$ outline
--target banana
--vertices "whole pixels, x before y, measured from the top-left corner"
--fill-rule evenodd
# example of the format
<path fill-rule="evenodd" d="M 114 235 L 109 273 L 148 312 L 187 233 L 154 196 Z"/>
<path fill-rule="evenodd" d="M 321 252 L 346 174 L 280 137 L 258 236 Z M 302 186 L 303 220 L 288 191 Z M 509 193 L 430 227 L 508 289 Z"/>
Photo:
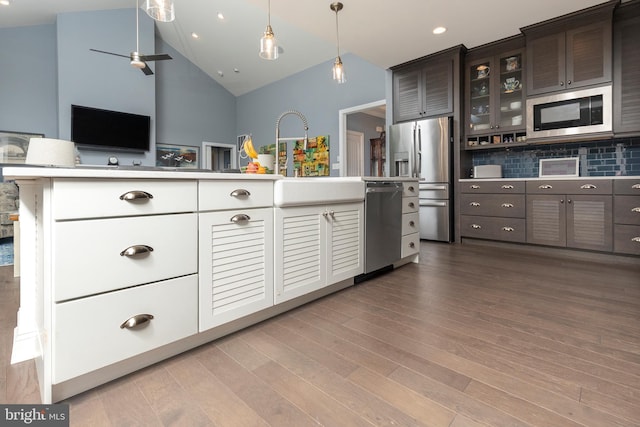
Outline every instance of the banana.
<path fill-rule="evenodd" d="M 258 153 L 256 151 L 253 146 L 251 137 L 249 137 L 245 140 L 244 145 L 244 149 L 246 153 L 250 158 L 254 159 L 258 157 Z"/>

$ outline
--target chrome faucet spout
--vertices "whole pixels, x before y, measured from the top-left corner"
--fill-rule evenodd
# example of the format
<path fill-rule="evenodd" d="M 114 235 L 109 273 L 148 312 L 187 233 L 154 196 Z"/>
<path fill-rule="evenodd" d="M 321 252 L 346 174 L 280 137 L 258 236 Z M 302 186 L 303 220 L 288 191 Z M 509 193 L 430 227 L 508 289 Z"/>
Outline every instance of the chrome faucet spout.
<path fill-rule="evenodd" d="M 303 114 L 298 111 L 294 110 L 289 110 L 282 113 L 278 118 L 276 122 L 276 145 L 275 149 L 276 153 L 275 157 L 276 169 L 276 173 L 280 174 L 280 161 L 279 163 L 280 148 L 279 144 L 281 139 L 280 136 L 280 122 L 282 118 L 288 115 L 295 115 L 299 117 L 302 121 L 304 126 L 304 148 L 307 149 L 308 139 L 308 123 L 306 118 Z M 285 172 L 287 166 L 285 162 Z"/>

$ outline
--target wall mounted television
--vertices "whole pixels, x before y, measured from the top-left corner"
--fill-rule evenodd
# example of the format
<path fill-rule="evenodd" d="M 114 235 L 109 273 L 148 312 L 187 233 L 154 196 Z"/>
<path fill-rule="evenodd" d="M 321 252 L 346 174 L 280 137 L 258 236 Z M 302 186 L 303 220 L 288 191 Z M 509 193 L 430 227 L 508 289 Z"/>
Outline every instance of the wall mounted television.
<path fill-rule="evenodd" d="M 71 105 L 71 139 L 80 148 L 99 150 L 133 151 L 140 152 L 150 150 L 150 116 L 101 109 L 75 105 Z"/>

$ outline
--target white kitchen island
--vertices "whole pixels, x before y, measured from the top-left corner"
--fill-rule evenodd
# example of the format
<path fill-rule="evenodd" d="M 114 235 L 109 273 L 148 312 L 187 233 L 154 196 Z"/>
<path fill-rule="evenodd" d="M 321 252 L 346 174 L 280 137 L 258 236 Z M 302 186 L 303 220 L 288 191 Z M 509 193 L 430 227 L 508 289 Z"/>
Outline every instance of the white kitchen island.
<path fill-rule="evenodd" d="M 308 182 L 314 193 L 312 198 L 304 191 L 303 180 L 295 181 L 296 192 L 288 192 L 282 176 L 127 168 L 83 167 L 74 168 L 4 167 L 3 177 L 17 181 L 20 188 L 21 276 L 20 306 L 12 356 L 12 363 L 35 358 L 43 403 L 56 402 L 353 284 L 353 277 L 363 272 L 362 250 L 364 182 L 359 178 L 319 178 Z M 295 209 L 301 204 L 312 210 L 317 229 L 337 230 L 343 217 L 334 213 L 346 206 L 347 246 L 354 249 L 348 268 L 334 276 L 320 272 L 323 281 L 289 298 L 275 298 L 275 292 L 283 287 L 284 270 L 277 269 L 276 242 L 296 243 L 296 237 L 279 226 L 274 213 L 283 207 Z M 326 231 L 306 241 L 327 248 L 331 233 Z M 297 261 L 288 260 L 287 271 L 295 271 L 294 263 L 306 264 L 303 256 Z M 325 251 L 310 262 L 320 265 L 327 263 Z M 307 253 L 305 246 L 291 252 L 294 256 Z M 304 221 L 297 226 L 304 232 L 307 228 Z"/>

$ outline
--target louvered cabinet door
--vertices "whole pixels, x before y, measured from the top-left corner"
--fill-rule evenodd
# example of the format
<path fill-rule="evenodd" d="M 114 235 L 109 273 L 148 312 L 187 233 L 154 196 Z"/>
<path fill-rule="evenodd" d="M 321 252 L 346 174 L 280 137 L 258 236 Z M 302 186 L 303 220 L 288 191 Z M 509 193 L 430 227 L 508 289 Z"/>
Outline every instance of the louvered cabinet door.
<path fill-rule="evenodd" d="M 613 248 L 613 243 L 612 196 L 607 196 L 568 195 L 566 204 L 567 212 L 567 246 L 569 247 L 602 251 L 611 251 Z"/>
<path fill-rule="evenodd" d="M 274 239 L 275 273 L 275 300 L 276 304 L 307 294 L 324 286 L 326 282 L 326 237 L 328 221 L 324 213 L 328 212 L 326 208 L 322 206 L 275 208 L 275 214 L 276 234 Z"/>
<path fill-rule="evenodd" d="M 273 208 L 268 208 L 200 213 L 199 219 L 199 328 L 201 332 L 208 329 L 251 314 L 273 305 Z"/>
<path fill-rule="evenodd" d="M 566 246 L 566 204 L 564 195 L 527 195 L 527 204 L 526 225 L 527 243 L 539 244 L 555 246 Z"/>
<path fill-rule="evenodd" d="M 363 273 L 364 262 L 363 251 L 364 245 L 363 232 L 364 228 L 363 221 L 364 208 L 362 203 L 348 204 L 336 205 L 329 207 L 329 214 L 327 219 L 329 222 L 327 244 L 328 278 L 327 276 L 328 285 L 353 277 Z"/>

